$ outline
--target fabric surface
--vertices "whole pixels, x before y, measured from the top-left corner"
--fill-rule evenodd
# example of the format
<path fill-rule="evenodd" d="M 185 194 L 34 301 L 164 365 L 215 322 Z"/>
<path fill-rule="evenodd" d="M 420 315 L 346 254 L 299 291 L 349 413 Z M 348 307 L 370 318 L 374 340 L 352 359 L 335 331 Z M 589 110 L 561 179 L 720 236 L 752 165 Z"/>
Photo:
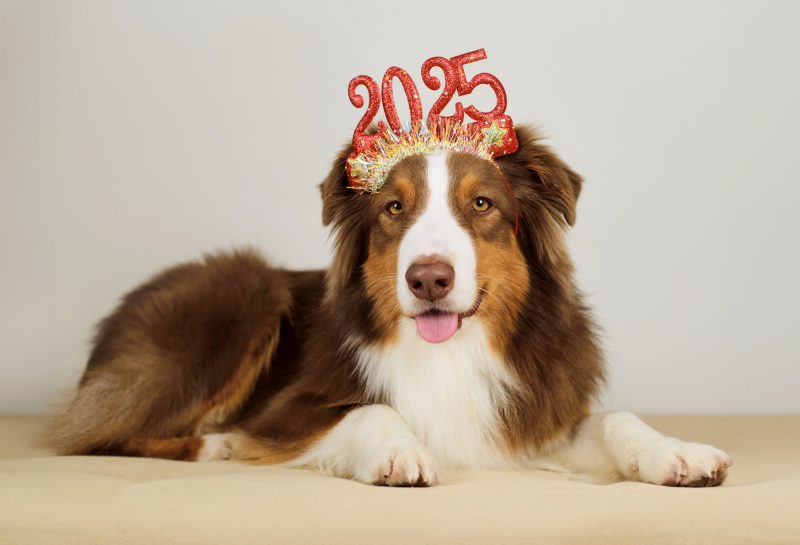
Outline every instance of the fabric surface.
<path fill-rule="evenodd" d="M 373 487 L 346 480 L 317 475 L 313 471 L 251 466 L 233 462 L 188 463 L 150 459 L 102 457 L 56 457 L 35 444 L 44 419 L 39 417 L 0 417 L 0 544 L 109 544 L 116 543 L 173 544 L 356 544 L 375 545 L 401 543 L 452 544 L 572 543 L 601 544 L 800 544 L 800 416 L 766 417 L 651 417 L 644 420 L 666 434 L 715 445 L 730 452 L 734 461 L 727 483 L 718 489 L 682 489 L 627 482 L 604 485 L 591 484 L 563 475 L 541 471 L 457 471 L 444 473 L 442 485 L 428 489 Z"/>

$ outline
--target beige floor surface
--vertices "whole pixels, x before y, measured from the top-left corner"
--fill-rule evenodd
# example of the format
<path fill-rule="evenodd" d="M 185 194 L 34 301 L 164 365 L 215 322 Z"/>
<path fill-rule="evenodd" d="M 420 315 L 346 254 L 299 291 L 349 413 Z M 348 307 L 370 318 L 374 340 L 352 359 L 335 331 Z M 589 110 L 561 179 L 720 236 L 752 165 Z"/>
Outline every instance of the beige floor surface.
<path fill-rule="evenodd" d="M 233 462 L 188 463 L 149 459 L 98 457 L 56 457 L 35 444 L 43 419 L 38 417 L 0 417 L 0 544 L 73 544 L 80 545 L 123 543 L 162 544 L 354 544 L 375 545 L 400 543 L 451 544 L 529 543 L 534 544 L 795 544 L 800 545 L 800 416 L 768 417 L 652 417 L 645 420 L 667 434 L 709 443 L 729 451 L 735 461 L 726 485 L 713 489 L 680 489 L 625 482 L 608 485 L 587 484 L 562 475 L 540 471 L 457 471 L 444 473 L 442 485 L 428 489 L 394 489 L 368 486 L 345 480 L 319 476 L 311 471 L 249 466 Z"/>

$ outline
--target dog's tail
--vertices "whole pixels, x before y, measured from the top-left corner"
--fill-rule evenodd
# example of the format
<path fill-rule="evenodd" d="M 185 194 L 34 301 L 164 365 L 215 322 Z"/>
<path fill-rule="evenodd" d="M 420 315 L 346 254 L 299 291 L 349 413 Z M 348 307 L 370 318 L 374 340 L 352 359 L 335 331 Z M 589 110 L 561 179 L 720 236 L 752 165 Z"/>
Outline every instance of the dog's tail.
<path fill-rule="evenodd" d="M 44 445 L 55 450 L 59 455 L 76 455 L 93 453 L 116 445 L 136 435 L 146 421 L 149 411 L 146 403 L 142 403 L 145 393 L 153 391 L 152 385 L 146 383 L 153 378 L 136 371 L 137 365 L 123 365 L 113 365 L 113 371 L 86 375 L 77 390 L 68 394 L 47 425 L 42 440 Z"/>

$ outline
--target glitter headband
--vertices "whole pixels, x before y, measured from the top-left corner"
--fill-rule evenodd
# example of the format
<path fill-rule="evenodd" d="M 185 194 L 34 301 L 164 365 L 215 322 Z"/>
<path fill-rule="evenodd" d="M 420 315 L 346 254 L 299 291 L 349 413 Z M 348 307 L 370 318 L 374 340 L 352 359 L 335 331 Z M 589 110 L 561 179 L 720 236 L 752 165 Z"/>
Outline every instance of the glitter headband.
<path fill-rule="evenodd" d="M 441 79 L 431 74 L 433 67 L 439 68 L 444 74 L 444 86 L 441 94 L 430 110 L 425 123 L 422 122 L 422 106 L 417 88 L 410 76 L 404 69 L 392 66 L 384 74 L 380 91 L 375 81 L 370 76 L 360 75 L 351 80 L 348 89 L 349 99 L 356 108 L 364 107 L 364 97 L 356 93 L 357 86 L 365 86 L 368 96 L 367 109 L 353 133 L 353 151 L 348 158 L 346 166 L 350 187 L 361 192 L 377 193 L 384 184 L 391 169 L 405 158 L 413 155 L 449 151 L 469 153 L 488 160 L 517 151 L 518 143 L 511 118 L 505 114 L 507 99 L 502 83 L 493 74 L 481 73 L 469 79 L 465 76 L 464 65 L 487 58 L 484 48 L 450 58 L 434 57 L 423 62 L 421 73 L 423 81 L 428 88 L 435 91 L 442 87 Z M 472 106 L 464 107 L 460 101 L 455 103 L 455 113 L 449 117 L 440 115 L 454 95 L 465 96 L 481 85 L 488 85 L 496 95 L 496 105 L 491 111 L 483 112 Z M 392 85 L 395 78 L 400 80 L 409 105 L 410 122 L 402 125 L 397 114 Z M 375 133 L 366 133 L 382 104 L 387 123 L 379 120 Z M 474 121 L 470 123 L 463 122 L 465 115 Z"/>

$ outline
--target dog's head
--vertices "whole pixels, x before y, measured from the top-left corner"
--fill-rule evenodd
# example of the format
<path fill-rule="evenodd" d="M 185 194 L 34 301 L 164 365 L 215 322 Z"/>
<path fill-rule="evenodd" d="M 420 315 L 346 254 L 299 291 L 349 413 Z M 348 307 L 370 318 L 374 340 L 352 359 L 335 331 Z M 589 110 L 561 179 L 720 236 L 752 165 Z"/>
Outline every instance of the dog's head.
<path fill-rule="evenodd" d="M 359 193 L 350 189 L 344 165 L 351 148 L 343 150 L 321 188 L 323 200 L 323 222 L 332 227 L 335 238 L 334 260 L 328 276 L 327 299 L 333 304 L 344 304 L 342 298 L 363 298 L 361 307 L 345 306 L 360 314 L 357 321 L 374 337 L 390 337 L 400 320 L 415 320 L 420 337 L 430 342 L 443 342 L 455 335 L 464 320 L 478 319 L 498 334 L 510 333 L 529 294 L 532 277 L 558 283 L 568 263 L 563 241 L 564 227 L 574 224 L 576 203 L 582 179 L 539 140 L 534 130 L 518 126 L 519 150 L 492 162 L 470 154 L 454 152 L 411 156 L 394 166 L 379 193 Z"/>

